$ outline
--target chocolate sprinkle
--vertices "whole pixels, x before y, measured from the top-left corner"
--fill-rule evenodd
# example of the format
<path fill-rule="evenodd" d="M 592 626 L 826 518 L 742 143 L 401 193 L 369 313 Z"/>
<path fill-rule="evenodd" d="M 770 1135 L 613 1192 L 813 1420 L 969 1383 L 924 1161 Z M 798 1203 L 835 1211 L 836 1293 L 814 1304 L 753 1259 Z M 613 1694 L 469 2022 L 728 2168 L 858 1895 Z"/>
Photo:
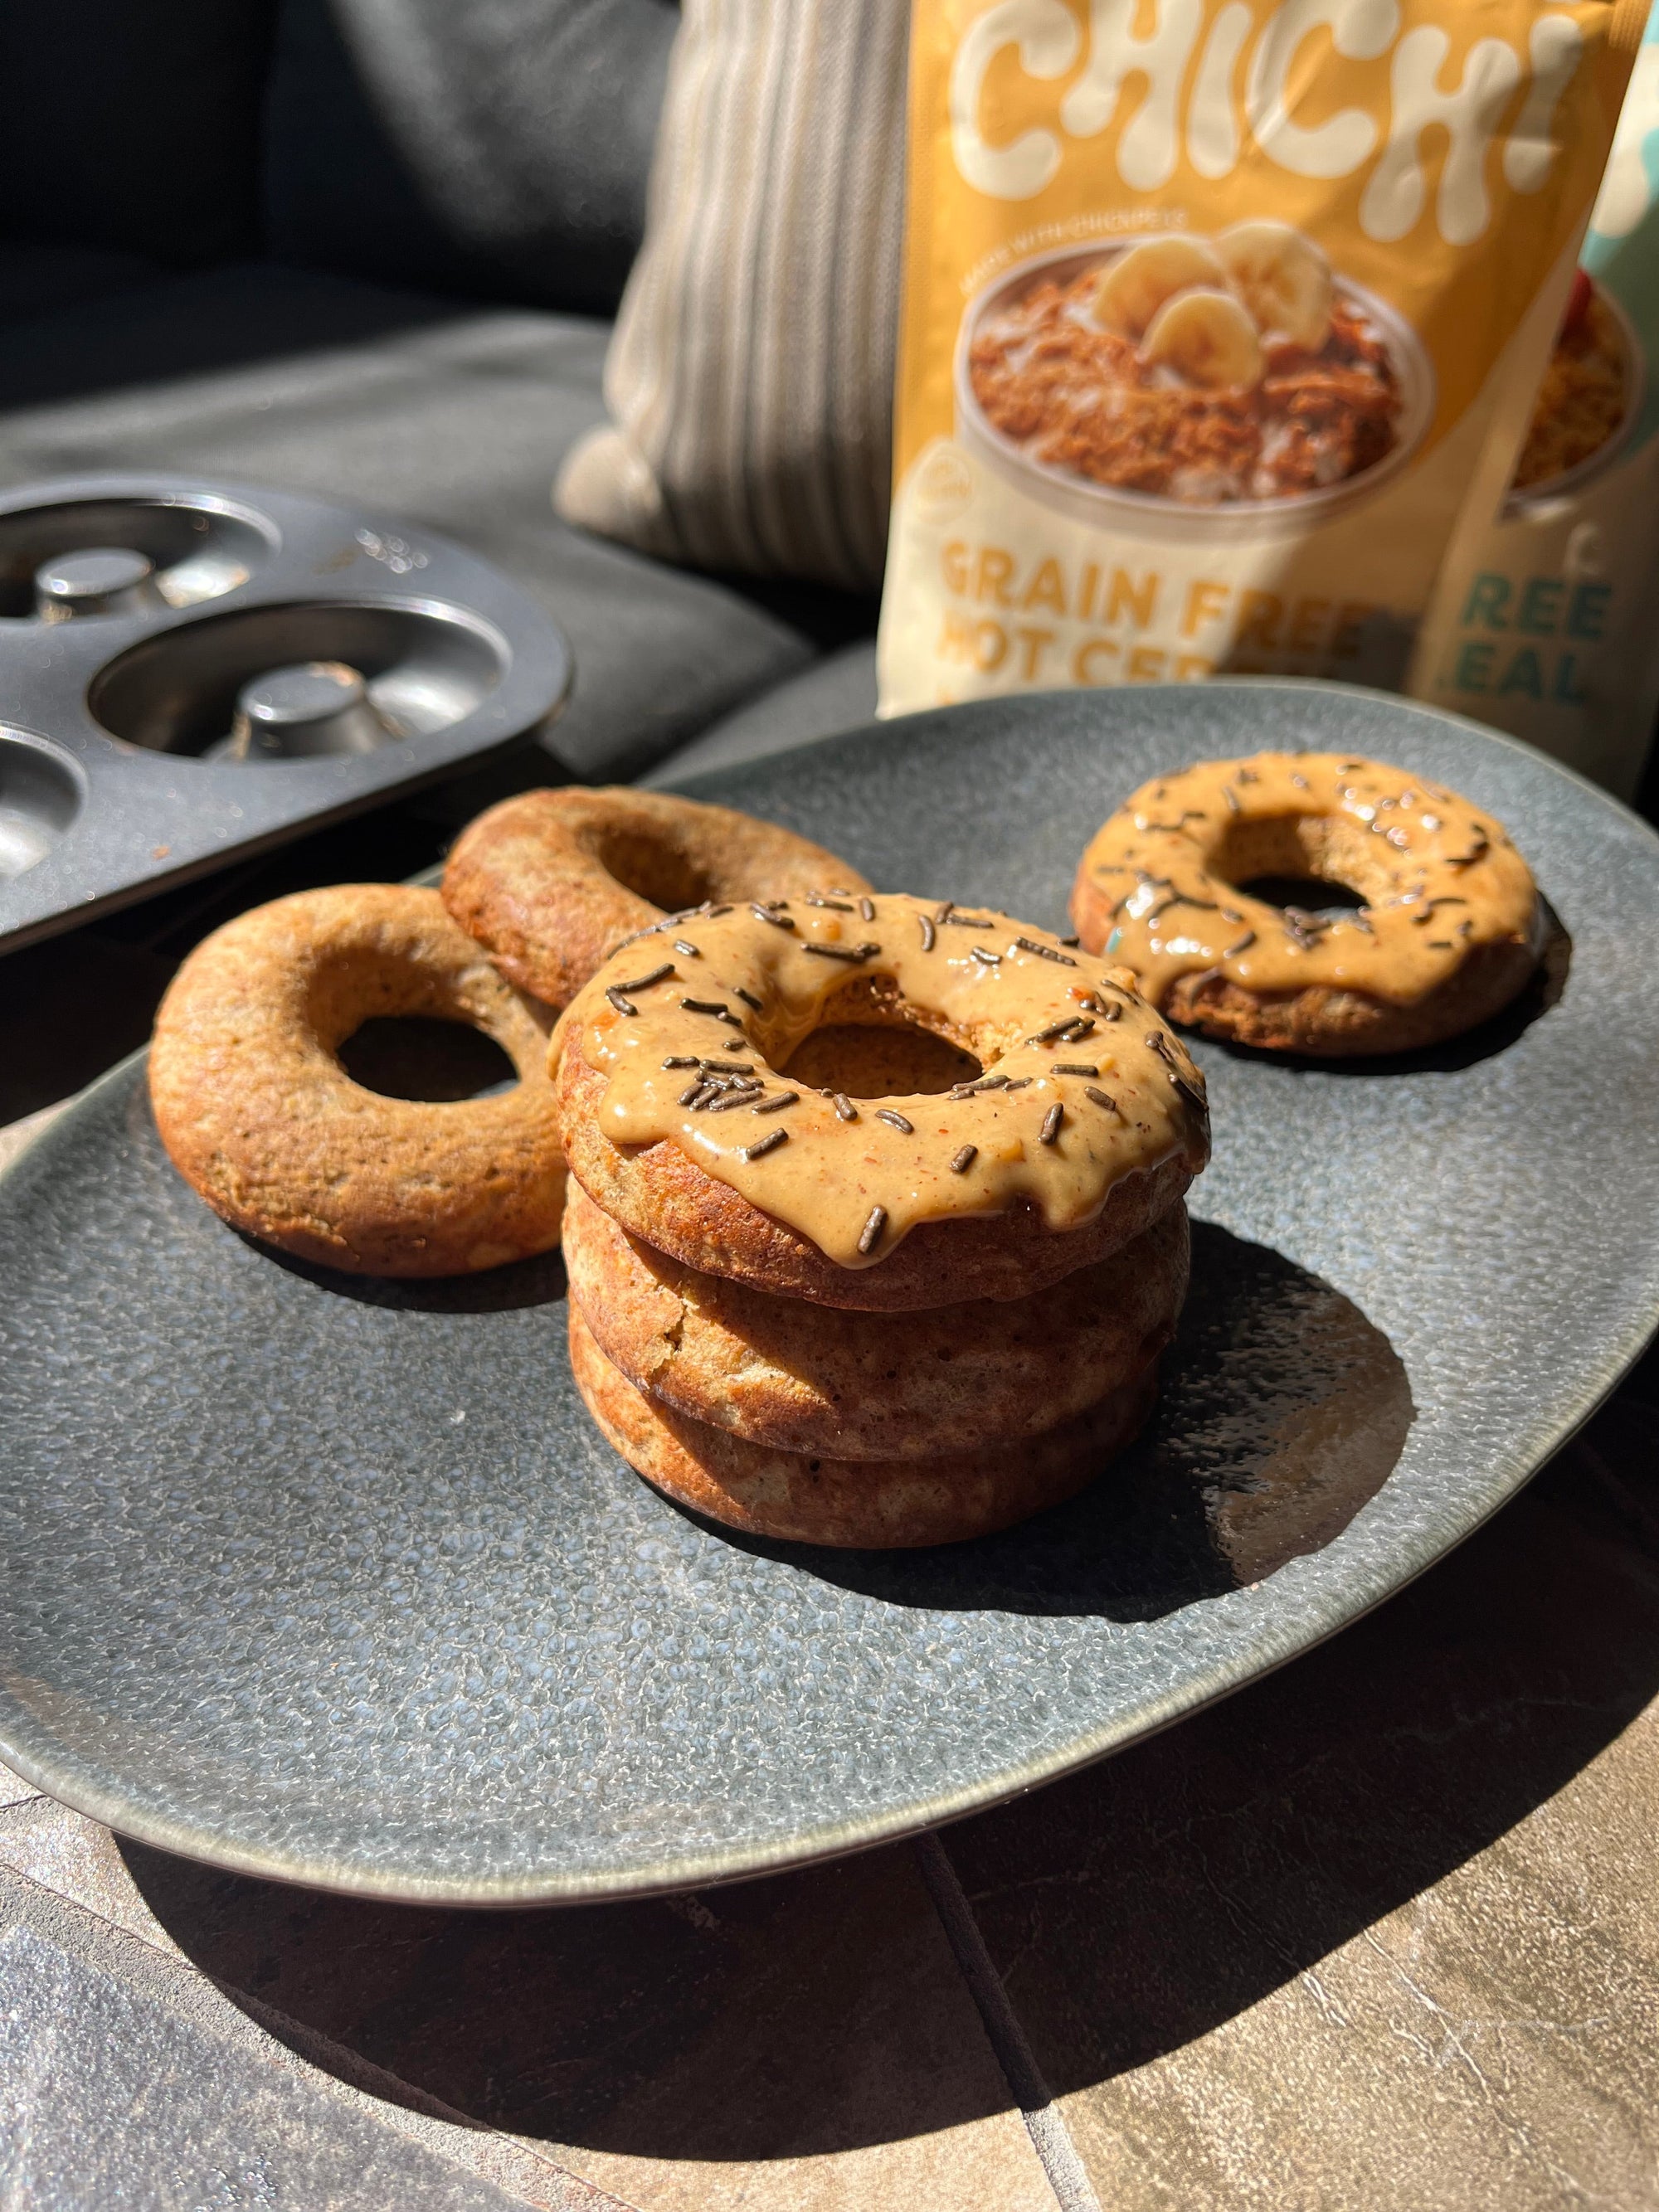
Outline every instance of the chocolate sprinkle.
<path fill-rule="evenodd" d="M 1097 1076 L 1099 1070 L 1097 1065 L 1080 1063 L 1054 1063 L 1049 1073 L 1058 1075 L 1066 1075 L 1092 1078 Z"/>
<path fill-rule="evenodd" d="M 1242 810 L 1236 794 L 1230 786 L 1224 786 L 1224 797 L 1231 811 L 1236 816 L 1241 813 Z"/>
<path fill-rule="evenodd" d="M 713 1073 L 738 1076 L 749 1076 L 754 1074 L 754 1063 L 703 1058 L 698 1063 L 704 1070 Z"/>
<path fill-rule="evenodd" d="M 782 1092 L 753 1107 L 752 1111 L 757 1115 L 769 1115 L 781 1110 L 799 1102 L 799 1094 L 795 1092 Z"/>
<path fill-rule="evenodd" d="M 963 1146 L 953 1157 L 950 1163 L 951 1172 L 958 1174 L 964 1173 L 977 1156 L 978 1147 L 970 1144 Z"/>
<path fill-rule="evenodd" d="M 1093 1102 L 1115 1113 L 1120 1111 L 1114 1098 L 1095 1085 L 1085 1085 L 1085 1095 Z"/>
<path fill-rule="evenodd" d="M 1030 1086 L 1036 1079 L 1030 1077 L 1009 1080 L 1006 1087 L 1010 1093 Z"/>
<path fill-rule="evenodd" d="M 793 918 L 787 915 L 772 911 L 757 902 L 750 902 L 750 912 L 756 917 L 783 930 L 793 931 L 796 926 Z"/>
<path fill-rule="evenodd" d="M 789 1131 L 781 1127 L 770 1132 L 757 1143 L 739 1149 L 739 1156 L 745 1163 L 756 1161 L 788 1141 Z"/>
<path fill-rule="evenodd" d="M 903 1133 L 915 1133 L 914 1124 L 901 1114 L 890 1109 L 878 1109 L 875 1117 Z"/>
<path fill-rule="evenodd" d="M 734 987 L 734 994 L 753 1010 L 758 1012 L 763 1011 L 762 1001 L 742 987 Z"/>
<path fill-rule="evenodd" d="M 703 1064 L 697 1055 L 674 1055 L 667 1058 L 662 1062 L 663 1069 L 669 1070 L 697 1067 Z"/>
<path fill-rule="evenodd" d="M 618 988 L 613 986 L 606 988 L 605 994 L 610 1004 L 620 1013 L 625 1016 L 636 1016 L 638 1010 L 622 993 Z"/>
<path fill-rule="evenodd" d="M 1018 936 L 1015 940 L 1016 946 L 1019 949 L 1055 963 L 1075 967 L 1079 964 L 1067 954 L 1044 945 L 1024 936 Z"/>
<path fill-rule="evenodd" d="M 1080 945 L 1080 938 L 1074 934 L 1060 938 L 1059 941 L 1063 946 L 1076 948 Z"/>
<path fill-rule="evenodd" d="M 877 1205 L 872 1210 L 857 1241 L 857 1248 L 861 1255 L 868 1255 L 878 1242 L 886 1225 L 888 1217 L 885 1207 Z M 787 1133 L 779 1131 L 774 1136 L 780 1138 Z"/>
<path fill-rule="evenodd" d="M 1246 951 L 1257 941 L 1256 933 L 1249 930 L 1234 945 L 1224 950 L 1223 959 L 1231 958 Z"/>
<path fill-rule="evenodd" d="M 730 1018 L 730 1009 L 722 1002 L 701 1001 L 689 998 L 683 998 L 680 1003 L 684 1010 L 724 1018 Z"/>
<path fill-rule="evenodd" d="M 991 968 L 1000 964 L 1001 956 L 993 952 L 975 944 L 970 949 L 971 956 L 982 964 Z"/>
<path fill-rule="evenodd" d="M 810 893 L 804 902 L 810 906 L 829 908 L 851 915 L 855 909 L 850 902 Z"/>
<path fill-rule="evenodd" d="M 990 929 L 995 926 L 991 920 L 974 917 L 958 913 L 952 908 L 938 918 L 948 925 L 984 929 Z"/>
<path fill-rule="evenodd" d="M 1057 1103 L 1050 1107 L 1045 1115 L 1039 1134 L 1039 1141 L 1045 1146 L 1052 1146 L 1057 1139 L 1064 1116 L 1064 1107 Z"/>
<path fill-rule="evenodd" d="M 804 941 L 800 949 L 809 953 L 856 963 L 863 961 L 879 952 L 881 949 L 878 944 L 869 942 L 850 948 L 825 945 L 812 941 Z"/>
<path fill-rule="evenodd" d="M 832 1103 L 838 1118 L 846 1122 L 854 1121 L 859 1118 L 858 1110 L 849 1097 L 841 1093 L 834 1093 L 832 1097 Z"/>
<path fill-rule="evenodd" d="M 655 985 L 675 973 L 673 963 L 665 963 L 639 978 L 620 983 L 613 988 L 623 992 L 637 992 Z"/>
<path fill-rule="evenodd" d="M 695 1109 L 706 1096 L 714 1096 L 713 1088 L 700 1079 L 690 1086 L 679 1095 L 678 1103 L 682 1107 Z"/>
<path fill-rule="evenodd" d="M 876 917 L 876 908 L 868 896 L 859 898 L 858 905 L 860 917 L 867 921 L 873 921 Z"/>
<path fill-rule="evenodd" d="M 700 948 L 683 939 L 673 939 L 673 948 L 685 957 L 701 957 Z"/>
<path fill-rule="evenodd" d="M 918 917 L 921 929 L 922 951 L 933 951 L 936 942 L 936 931 L 933 919 L 925 914 Z"/>

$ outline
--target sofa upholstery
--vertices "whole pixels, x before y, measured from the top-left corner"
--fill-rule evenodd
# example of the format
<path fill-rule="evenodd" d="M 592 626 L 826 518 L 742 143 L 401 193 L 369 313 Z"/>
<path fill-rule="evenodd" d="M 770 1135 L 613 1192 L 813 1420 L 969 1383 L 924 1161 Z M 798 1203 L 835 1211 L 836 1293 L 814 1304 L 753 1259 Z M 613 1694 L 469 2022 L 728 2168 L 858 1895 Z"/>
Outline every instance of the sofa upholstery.
<path fill-rule="evenodd" d="M 645 185 L 678 13 L 669 0 L 286 0 L 279 15 L 265 116 L 264 183 L 266 247 L 277 258 L 387 282 L 526 305 L 613 312 L 643 228 Z"/>
<path fill-rule="evenodd" d="M 0 134 L 0 238 L 10 242 L 136 254 L 177 266 L 200 265 L 258 249 L 261 235 L 258 149 L 277 0 L 8 0 L 0 9 L 0 91 L 5 125 Z"/>

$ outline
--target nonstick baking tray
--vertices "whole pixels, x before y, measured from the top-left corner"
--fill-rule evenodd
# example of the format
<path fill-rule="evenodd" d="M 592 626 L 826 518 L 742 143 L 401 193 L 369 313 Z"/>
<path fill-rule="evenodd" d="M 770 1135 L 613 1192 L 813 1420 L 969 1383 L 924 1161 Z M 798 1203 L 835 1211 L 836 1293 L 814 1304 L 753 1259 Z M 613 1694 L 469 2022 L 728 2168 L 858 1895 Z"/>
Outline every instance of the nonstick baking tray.
<path fill-rule="evenodd" d="M 569 646 L 546 612 L 489 564 L 424 527 L 289 493 L 228 483 L 128 476 L 51 481 L 0 497 L 0 951 L 11 950 L 481 761 L 543 727 L 562 706 L 573 672 Z M 285 696 L 261 679 L 293 668 L 319 670 L 310 680 L 340 711 L 297 720 L 292 680 Z"/>
<path fill-rule="evenodd" d="M 1058 928 L 1084 837 L 1146 777 L 1270 742 L 1370 753 L 1467 790 L 1512 830 L 1564 925 L 1539 985 L 1486 1029 L 1407 1060 L 1308 1066 L 1197 1042 L 1212 1097 L 1215 1160 L 1194 1188 L 1194 1285 L 1150 1433 L 1083 1496 L 1000 1536 L 922 1553 L 839 1553 L 732 1536 L 678 1510 L 630 1472 L 596 1431 L 572 1385 L 557 1255 L 448 1283 L 383 1282 L 302 1267 L 234 1234 L 182 1183 L 157 1141 L 140 1060 L 106 1077 L 0 1181 L 0 1756 L 36 1784 L 131 1835 L 234 1869 L 361 1893 L 444 1903 L 531 1903 L 670 1889 L 821 1857 L 984 1807 L 1141 1737 L 1291 1658 L 1396 1591 L 1503 1504 L 1609 1390 L 1659 1318 L 1659 841 L 1620 806 L 1529 750 L 1444 714 L 1329 686 L 1221 684 L 1188 690 L 982 702 L 864 732 L 689 785 L 824 842 L 880 885 L 995 906 Z"/>

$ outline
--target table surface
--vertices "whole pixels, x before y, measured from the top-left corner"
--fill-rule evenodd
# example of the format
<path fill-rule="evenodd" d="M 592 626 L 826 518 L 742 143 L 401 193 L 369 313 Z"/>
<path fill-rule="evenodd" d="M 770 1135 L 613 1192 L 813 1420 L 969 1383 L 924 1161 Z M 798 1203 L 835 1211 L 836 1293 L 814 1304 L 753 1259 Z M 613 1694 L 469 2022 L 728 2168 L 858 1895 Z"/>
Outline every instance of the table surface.
<path fill-rule="evenodd" d="M 1498 1518 L 1385 1609 L 1263 1683 L 1121 1757 L 932 1838 L 786 1876 L 651 1903 L 492 1915 L 374 1905 L 229 1875 L 123 1841 L 0 1771 L 0 2105 L 12 2122 L 0 2168 L 17 2203 L 386 2207 L 633 2205 L 641 2212 L 928 2206 L 929 2212 L 1364 2206 L 1372 2212 L 1659 2204 L 1659 1353 L 1651 1352 L 1583 1434 Z M 129 1048 L 191 926 L 173 935 L 76 936 L 9 968 L 14 1076 L 0 1164 L 28 1139 L 67 1091 Z"/>

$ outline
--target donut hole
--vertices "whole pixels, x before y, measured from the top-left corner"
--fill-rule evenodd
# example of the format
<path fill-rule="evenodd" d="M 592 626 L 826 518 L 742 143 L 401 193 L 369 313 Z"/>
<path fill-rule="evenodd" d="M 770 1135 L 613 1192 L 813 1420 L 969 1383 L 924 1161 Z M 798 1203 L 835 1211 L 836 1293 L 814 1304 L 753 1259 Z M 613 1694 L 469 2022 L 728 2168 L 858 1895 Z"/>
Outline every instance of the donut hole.
<path fill-rule="evenodd" d="M 900 1000 L 890 977 L 859 978 L 826 1001 L 819 1024 L 796 1046 L 781 1072 L 791 1080 L 863 1100 L 939 1094 L 982 1073 L 982 1063 L 961 1041 L 933 1025 L 926 1010 Z"/>
<path fill-rule="evenodd" d="M 696 906 L 712 896 L 713 886 L 707 874 L 680 851 L 663 839 L 620 827 L 603 833 L 597 844 L 596 857 L 611 878 L 626 890 L 667 913 Z"/>
<path fill-rule="evenodd" d="M 1211 864 L 1211 873 L 1244 896 L 1279 908 L 1312 912 L 1353 911 L 1386 896 L 1395 884 L 1394 854 L 1346 816 L 1288 815 L 1232 823 Z"/>
<path fill-rule="evenodd" d="M 848 1023 L 824 1025 L 812 1032 L 794 1052 L 782 1073 L 792 1081 L 862 1099 L 942 1093 L 983 1072 L 979 1060 L 944 1037 L 921 1027 Z"/>
<path fill-rule="evenodd" d="M 1235 886 L 1248 896 L 1282 909 L 1293 909 L 1310 914 L 1329 914 L 1362 909 L 1366 902 L 1350 886 L 1325 878 L 1310 876 L 1270 875 L 1250 878 Z"/>
<path fill-rule="evenodd" d="M 511 1058 L 495 1040 L 467 1021 L 428 1015 L 409 1014 L 370 1017 L 336 1048 L 336 1058 L 351 1082 L 378 1095 L 411 1102 L 455 1103 L 503 1092 L 514 1087 L 520 1079 Z"/>

